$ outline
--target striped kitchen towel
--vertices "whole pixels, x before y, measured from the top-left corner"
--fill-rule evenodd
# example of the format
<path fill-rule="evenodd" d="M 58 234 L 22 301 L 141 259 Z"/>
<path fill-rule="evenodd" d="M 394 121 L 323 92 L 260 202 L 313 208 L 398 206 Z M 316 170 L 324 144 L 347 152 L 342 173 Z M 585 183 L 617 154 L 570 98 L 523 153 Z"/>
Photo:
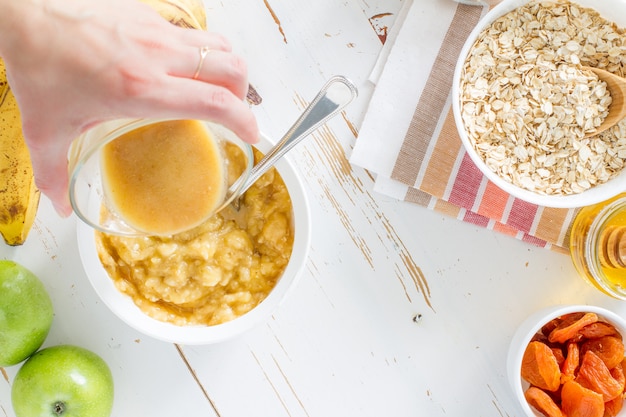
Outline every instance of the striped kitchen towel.
<path fill-rule="evenodd" d="M 439 0 L 422 0 L 413 2 L 388 52 L 384 66 L 377 77 L 371 80 L 376 86 L 350 159 L 352 163 L 377 174 L 374 190 L 402 200 L 425 206 L 465 221 L 501 232 L 536 245 L 566 252 L 569 242 L 569 231 L 577 209 L 557 209 L 537 206 L 514 198 L 497 187 L 483 176 L 465 152 L 457 132 L 451 109 L 450 93 L 454 68 L 461 49 L 470 32 L 485 13 L 487 8 Z"/>

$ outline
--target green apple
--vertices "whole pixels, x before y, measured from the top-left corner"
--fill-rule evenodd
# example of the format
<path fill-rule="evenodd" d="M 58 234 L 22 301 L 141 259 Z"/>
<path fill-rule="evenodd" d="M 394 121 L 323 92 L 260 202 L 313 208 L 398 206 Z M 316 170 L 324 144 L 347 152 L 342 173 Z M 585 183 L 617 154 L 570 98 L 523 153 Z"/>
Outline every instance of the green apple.
<path fill-rule="evenodd" d="M 30 271 L 21 265 L 9 260 L 0 260 L 0 367 L 14 365 L 23 361 L 35 352 L 43 343 L 50 329 L 53 318 L 53 307 L 49 296 L 41 281 Z"/>
<path fill-rule="evenodd" d="M 13 407 L 16 417 L 109 417 L 112 409 L 114 388 L 112 374 L 105 361 L 98 355 L 86 349 L 70 345 L 60 345 L 42 349 L 30 357 L 19 370 L 14 379 L 11 395 Z"/>

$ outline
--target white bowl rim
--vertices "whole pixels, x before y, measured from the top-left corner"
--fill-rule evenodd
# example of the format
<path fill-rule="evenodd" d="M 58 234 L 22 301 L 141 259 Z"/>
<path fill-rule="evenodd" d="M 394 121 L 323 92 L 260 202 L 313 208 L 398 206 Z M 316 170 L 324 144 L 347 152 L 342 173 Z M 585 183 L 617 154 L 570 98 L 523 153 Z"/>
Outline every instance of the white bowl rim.
<path fill-rule="evenodd" d="M 487 178 L 497 186 L 512 196 L 524 201 L 541 206 L 557 208 L 576 208 L 594 204 L 604 201 L 616 195 L 626 191 L 626 169 L 608 183 L 597 185 L 584 192 L 565 196 L 561 195 L 542 195 L 519 187 L 505 180 L 492 171 L 475 151 L 466 134 L 463 127 L 459 101 L 460 93 L 460 81 L 463 64 L 474 41 L 483 29 L 504 14 L 533 0 L 503 0 L 485 15 L 471 32 L 461 50 L 455 68 L 451 92 L 452 109 L 457 130 L 466 152 L 474 163 Z M 621 26 L 626 28 L 626 2 L 622 0 L 614 2 L 601 2 L 604 0 L 574 0 L 574 2 L 582 6 L 594 8 L 610 20 L 615 22 Z M 615 6 L 619 6 L 619 10 L 615 10 Z"/>
<path fill-rule="evenodd" d="M 278 161 L 275 166 L 279 170 L 292 198 L 294 222 L 297 226 L 295 231 L 292 255 L 283 274 L 267 297 L 251 311 L 226 323 L 212 326 L 179 326 L 154 319 L 142 312 L 129 297 L 119 291 L 99 261 L 95 244 L 94 229 L 81 221 L 77 221 L 77 235 L 80 258 L 89 281 L 97 294 L 109 309 L 120 319 L 136 330 L 144 334 L 163 341 L 188 345 L 198 345 L 218 343 L 240 335 L 270 317 L 272 313 L 284 300 L 300 279 L 308 258 L 311 239 L 311 218 L 309 202 L 302 178 L 286 155 Z M 254 146 L 266 153 L 272 145 L 270 139 L 261 134 L 261 141 Z"/>
<path fill-rule="evenodd" d="M 532 338 L 541 328 L 544 325 L 551 320 L 566 314 L 578 312 L 589 312 L 594 313 L 613 324 L 621 334 L 626 336 L 626 320 L 614 312 L 605 308 L 597 306 L 577 304 L 575 305 L 555 305 L 546 307 L 537 311 L 526 318 L 518 327 L 510 343 L 507 358 L 507 364 L 506 368 L 508 381 L 515 397 L 527 416 L 530 417 L 544 417 L 540 414 L 535 413 L 526 400 L 524 394 L 524 382 L 521 376 L 521 366 L 522 360 L 526 347 Z M 618 417 L 626 415 L 626 407 L 618 415 Z"/>

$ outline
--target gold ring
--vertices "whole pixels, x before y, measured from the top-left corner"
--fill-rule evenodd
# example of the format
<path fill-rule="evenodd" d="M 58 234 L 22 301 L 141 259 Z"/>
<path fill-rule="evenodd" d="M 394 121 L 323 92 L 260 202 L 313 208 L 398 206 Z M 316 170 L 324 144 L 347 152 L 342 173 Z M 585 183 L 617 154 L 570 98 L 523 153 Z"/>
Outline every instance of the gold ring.
<path fill-rule="evenodd" d="M 205 57 L 212 51 L 206 46 L 199 48 L 200 58 L 200 60 L 197 67 L 195 72 L 192 78 L 195 80 L 197 79 L 200 73 Z"/>

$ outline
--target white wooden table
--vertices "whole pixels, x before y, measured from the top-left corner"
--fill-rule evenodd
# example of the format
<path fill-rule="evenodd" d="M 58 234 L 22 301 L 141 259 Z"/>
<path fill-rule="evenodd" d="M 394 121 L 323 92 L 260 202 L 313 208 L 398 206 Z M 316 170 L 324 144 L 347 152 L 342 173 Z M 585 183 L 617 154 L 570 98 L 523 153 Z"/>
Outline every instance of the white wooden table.
<path fill-rule="evenodd" d="M 537 309 L 551 304 L 568 303 L 597 304 L 626 315 L 626 305 L 599 293 L 577 276 L 569 258 L 407 203 L 400 203 L 372 192 L 373 177 L 367 172 L 350 165 L 348 160 L 373 89 L 366 81 L 381 49 L 384 30 L 391 27 L 405 0 L 254 0 L 206 0 L 210 28 L 230 36 L 236 49 L 249 61 L 251 82 L 263 100 L 255 109 L 262 130 L 272 137 L 280 137 L 327 78 L 337 73 L 350 77 L 360 88 L 360 97 L 346 112 L 289 154 L 305 178 L 314 224 L 310 258 L 297 288 L 270 320 L 240 338 L 217 345 L 186 347 L 161 342 L 134 331 L 110 312 L 96 296 L 82 269 L 76 243 L 76 218 L 59 220 L 46 199 L 42 200 L 36 224 L 25 246 L 13 248 L 0 244 L 0 258 L 15 259 L 41 276 L 53 299 L 56 312 L 53 326 L 45 346 L 67 343 L 83 346 L 101 355 L 111 367 L 116 383 L 113 416 L 327 417 L 332 416 L 521 416 L 506 382 L 505 362 L 509 341 L 518 323 Z M 0 370 L 0 417 L 14 417 L 10 401 L 10 384 L 19 366 Z"/>

